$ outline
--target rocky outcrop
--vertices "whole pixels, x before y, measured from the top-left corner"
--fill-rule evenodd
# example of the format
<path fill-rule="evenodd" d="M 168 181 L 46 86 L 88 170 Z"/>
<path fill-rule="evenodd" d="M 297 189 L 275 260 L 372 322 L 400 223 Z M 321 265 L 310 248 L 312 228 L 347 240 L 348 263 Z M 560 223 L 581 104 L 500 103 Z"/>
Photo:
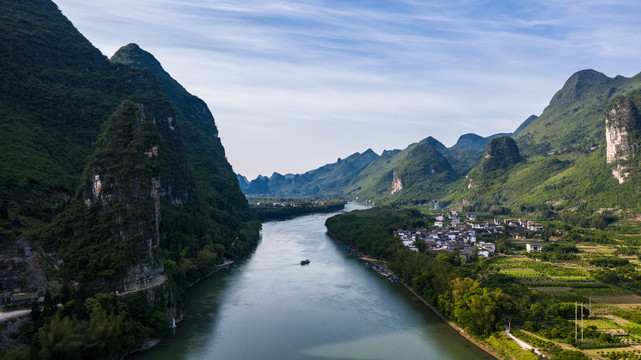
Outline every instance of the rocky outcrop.
<path fill-rule="evenodd" d="M 516 143 L 511 137 L 499 137 L 490 140 L 485 150 L 480 166 L 480 173 L 490 173 L 497 170 L 506 169 L 519 162 L 523 161 Z"/>
<path fill-rule="evenodd" d="M 95 144 L 95 150 L 86 167 L 83 181 L 76 196 L 52 233 L 60 244 L 64 268 L 71 279 L 104 290 L 134 291 L 158 283 L 164 272 L 162 254 L 160 250 L 163 214 L 167 208 L 180 209 L 189 199 L 188 172 L 179 170 L 184 166 L 180 128 L 168 121 L 156 121 L 156 119 L 172 119 L 173 113 L 172 108 L 153 101 L 149 105 L 124 101 L 107 121 Z"/>
<path fill-rule="evenodd" d="M 390 195 L 392 195 L 399 191 L 400 191 L 403 189 L 403 185 L 400 178 L 398 176 L 396 172 L 393 172 L 393 176 L 392 189 L 390 193 Z"/>
<path fill-rule="evenodd" d="M 165 277 L 163 274 L 164 269 L 161 261 L 156 261 L 154 262 L 143 262 L 129 267 L 126 274 L 122 279 L 120 289 L 124 292 L 128 292 L 155 286 L 164 283 Z"/>
<path fill-rule="evenodd" d="M 633 135 L 640 129 L 637 109 L 631 100 L 623 96 L 619 96 L 614 99 L 610 105 L 606 114 L 605 122 L 606 146 L 606 159 L 607 163 L 612 165 L 611 171 L 614 177 L 621 183 L 625 182 L 630 173 L 626 160 L 636 153 L 637 147 L 637 140 Z"/>

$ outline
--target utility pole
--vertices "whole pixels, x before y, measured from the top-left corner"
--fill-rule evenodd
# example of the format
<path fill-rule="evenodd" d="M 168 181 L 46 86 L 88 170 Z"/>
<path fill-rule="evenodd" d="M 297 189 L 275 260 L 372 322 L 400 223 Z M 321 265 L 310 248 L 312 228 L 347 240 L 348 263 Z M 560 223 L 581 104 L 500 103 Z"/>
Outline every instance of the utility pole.
<path fill-rule="evenodd" d="M 583 317 L 584 319 L 583 306 L 584 306 L 582 302 L 581 313 L 581 336 L 582 342 L 584 339 L 584 326 Z"/>
<path fill-rule="evenodd" d="M 578 339 L 578 304 L 575 300 L 575 343 Z"/>

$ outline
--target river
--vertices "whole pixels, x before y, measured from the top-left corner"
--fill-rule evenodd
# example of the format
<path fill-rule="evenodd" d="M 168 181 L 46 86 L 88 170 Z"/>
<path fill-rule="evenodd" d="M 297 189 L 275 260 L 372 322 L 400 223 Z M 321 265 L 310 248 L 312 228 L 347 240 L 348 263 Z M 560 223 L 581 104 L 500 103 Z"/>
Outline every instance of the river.
<path fill-rule="evenodd" d="M 349 257 L 326 235 L 325 220 L 336 213 L 309 215 L 289 220 L 263 223 L 262 239 L 253 254 L 247 258 L 197 284 L 187 292 L 185 319 L 166 335 L 157 347 L 132 355 L 128 359 L 362 359 L 479 359 L 491 357 L 459 335 L 427 308 L 421 304 L 400 284 L 391 282 L 365 267 L 360 260 Z M 346 211 L 363 208 L 355 204 L 347 204 Z M 310 265 L 301 266 L 299 261 L 310 258 Z"/>

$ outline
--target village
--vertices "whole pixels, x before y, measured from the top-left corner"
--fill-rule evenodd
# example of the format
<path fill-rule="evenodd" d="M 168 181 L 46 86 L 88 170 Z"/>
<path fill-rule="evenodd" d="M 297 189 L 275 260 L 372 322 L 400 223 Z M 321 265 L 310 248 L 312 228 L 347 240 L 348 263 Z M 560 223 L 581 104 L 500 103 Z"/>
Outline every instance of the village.
<path fill-rule="evenodd" d="M 525 240 L 528 234 L 535 233 L 534 237 L 541 237 L 541 233 L 545 230 L 543 226 L 538 224 L 534 221 L 521 219 L 516 220 L 508 219 L 495 219 L 489 222 L 477 222 L 477 214 L 466 214 L 463 221 L 456 211 L 451 211 L 445 214 L 436 214 L 434 226 L 432 230 L 422 229 L 413 231 L 402 229 L 394 230 L 394 236 L 400 237 L 404 245 L 415 251 L 438 253 L 457 251 L 465 262 L 469 262 L 478 257 L 488 258 L 497 254 L 496 244 L 492 242 L 477 240 L 477 236 L 486 235 L 494 233 L 504 233 L 506 228 L 510 229 L 510 237 L 514 239 Z M 526 242 L 526 252 L 542 252 L 542 245 L 540 241 Z"/>

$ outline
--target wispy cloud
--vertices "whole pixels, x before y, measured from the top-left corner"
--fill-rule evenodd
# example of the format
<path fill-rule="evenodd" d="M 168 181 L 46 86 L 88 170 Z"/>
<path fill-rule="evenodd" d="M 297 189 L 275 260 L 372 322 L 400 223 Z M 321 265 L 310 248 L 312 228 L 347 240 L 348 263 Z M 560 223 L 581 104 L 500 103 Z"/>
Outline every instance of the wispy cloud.
<path fill-rule="evenodd" d="M 528 115 L 539 114 L 571 73 L 588 67 L 613 75 L 632 76 L 639 71 L 641 24 L 638 20 L 641 5 L 628 1 L 538 0 L 507 2 L 464 0 L 428 2 L 412 0 L 354 2 L 338 0 L 250 0 L 246 1 L 170 0 L 56 0 L 71 21 L 107 56 L 128 42 L 135 42 L 155 55 L 172 76 L 210 105 L 217 121 L 228 156 L 235 170 L 251 177 L 274 172 L 301 172 L 370 147 L 379 152 L 386 148 L 402 147 L 431 135 L 451 146 L 462 133 L 475 132 L 481 135 L 513 131 Z"/>

